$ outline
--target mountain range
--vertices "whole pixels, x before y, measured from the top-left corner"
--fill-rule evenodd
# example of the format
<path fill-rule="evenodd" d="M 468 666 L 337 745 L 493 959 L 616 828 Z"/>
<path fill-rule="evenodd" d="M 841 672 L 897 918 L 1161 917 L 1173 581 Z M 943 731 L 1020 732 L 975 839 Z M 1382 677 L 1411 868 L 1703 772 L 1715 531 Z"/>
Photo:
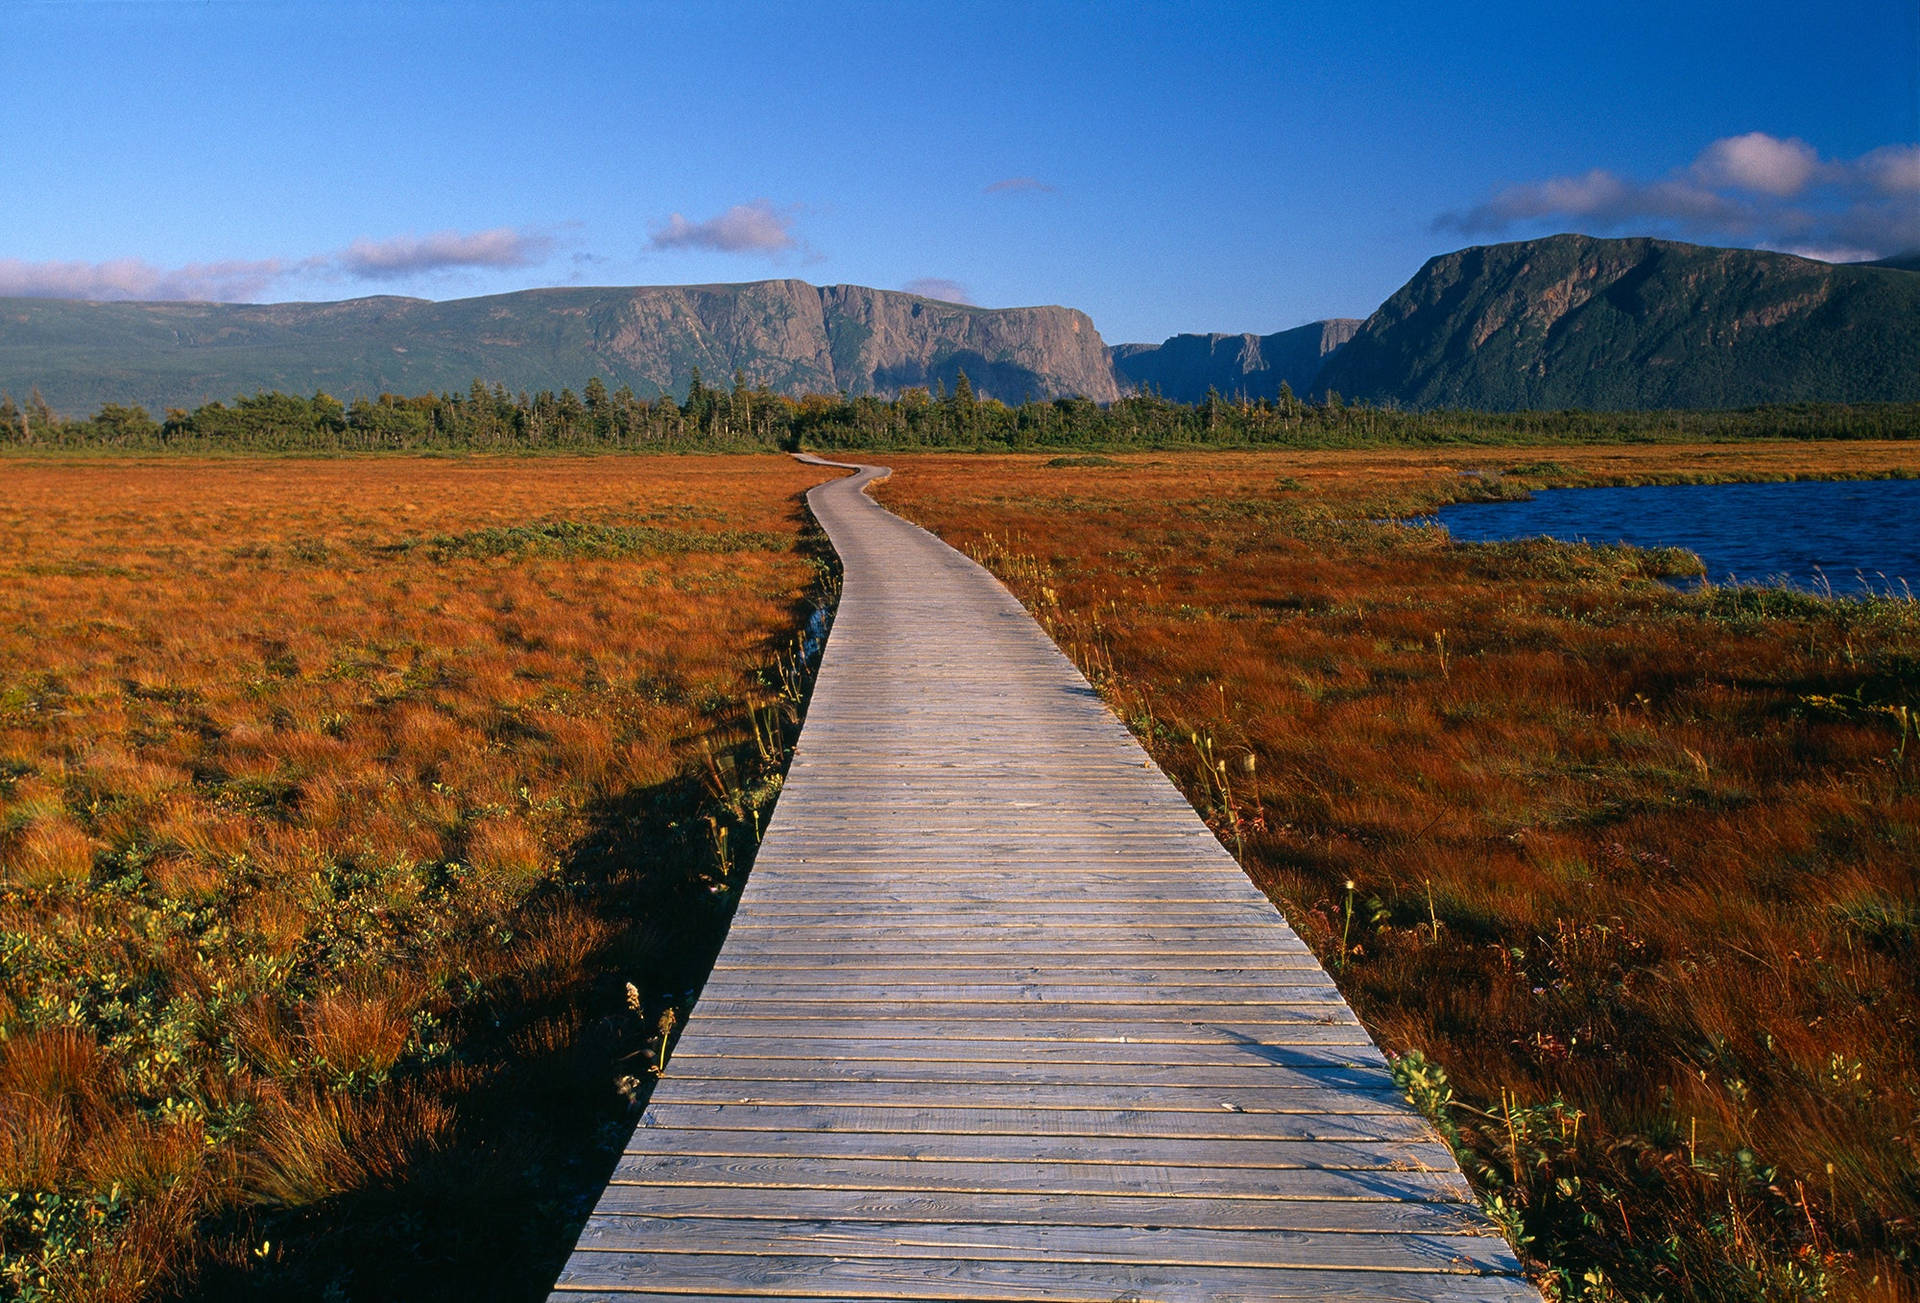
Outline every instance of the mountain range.
<path fill-rule="evenodd" d="M 514 390 L 579 389 L 593 376 L 647 398 L 686 390 L 696 367 L 709 385 L 727 386 L 738 370 L 748 384 L 786 393 L 895 393 L 908 386 L 952 386 L 963 369 L 977 393 L 1013 402 L 1076 393 L 1106 403 L 1119 395 L 1104 343 L 1086 314 L 1061 307 L 989 309 L 862 287 L 775 280 L 736 285 L 541 289 L 444 302 L 395 297 L 262 305 L 0 299 L 0 387 L 23 399 L 33 386 L 62 414 L 85 415 L 107 402 L 140 404 L 155 413 L 264 390 L 343 397 L 465 391 L 476 378 Z"/>
<path fill-rule="evenodd" d="M 0 298 L 0 389 L 23 399 L 34 388 L 59 413 L 86 416 L 105 403 L 139 404 L 156 413 L 263 390 L 350 396 L 465 390 L 476 378 L 514 390 L 581 388 L 593 375 L 645 397 L 685 391 L 696 367 L 712 385 L 735 377 L 785 393 L 893 394 L 913 386 L 952 388 L 963 370 L 977 394 L 1010 402 L 1078 394 L 1102 403 L 1139 390 L 1193 403 L 1209 393 L 1254 399 L 1334 393 L 1380 405 L 1482 409 L 1717 407 L 1796 401 L 1920 400 L 1920 258 L 1912 256 L 1838 266 L 1792 255 L 1661 241 L 1562 236 L 1466 249 L 1434 258 L 1366 320 L 1331 319 L 1272 334 L 1185 334 L 1157 343 L 1106 346 L 1086 314 L 1059 306 L 990 309 L 863 287 L 776 280 L 734 285 L 542 289 L 445 302 L 393 297 L 285 304 L 142 303 Z"/>
<path fill-rule="evenodd" d="M 1350 340 L 1363 323 L 1355 318 L 1327 319 L 1273 334 L 1180 334 L 1158 344 L 1119 344 L 1109 349 L 1115 375 L 1123 389 L 1156 393 L 1181 402 L 1199 402 L 1209 389 L 1229 398 L 1276 399 L 1283 384 L 1302 398 L 1311 390 L 1326 359 Z"/>

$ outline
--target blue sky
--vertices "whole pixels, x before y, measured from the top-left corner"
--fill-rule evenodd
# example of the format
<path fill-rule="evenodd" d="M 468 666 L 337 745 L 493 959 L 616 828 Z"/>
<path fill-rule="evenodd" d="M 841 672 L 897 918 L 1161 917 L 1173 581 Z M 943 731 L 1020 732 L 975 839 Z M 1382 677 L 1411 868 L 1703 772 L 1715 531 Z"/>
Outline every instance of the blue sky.
<path fill-rule="evenodd" d="M 163 0 L 4 0 L 0 41 L 10 51 L 0 126 L 0 293 L 264 300 L 406 293 L 439 299 L 551 284 L 660 284 L 791 277 L 928 291 L 992 306 L 1057 302 L 1086 309 L 1110 343 L 1194 330 L 1274 331 L 1327 315 L 1365 315 L 1436 252 L 1567 229 L 1792 249 L 1846 259 L 1920 246 L 1920 9 L 1909 0 L 1782 4 L 1336 3 L 682 4 Z"/>

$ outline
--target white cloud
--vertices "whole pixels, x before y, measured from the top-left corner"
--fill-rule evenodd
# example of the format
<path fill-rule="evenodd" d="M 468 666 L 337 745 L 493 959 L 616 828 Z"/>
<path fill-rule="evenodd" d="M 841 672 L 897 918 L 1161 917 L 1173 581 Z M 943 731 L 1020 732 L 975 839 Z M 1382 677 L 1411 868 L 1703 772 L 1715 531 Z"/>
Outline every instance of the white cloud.
<path fill-rule="evenodd" d="M 966 287 L 957 281 L 939 277 L 924 277 L 909 281 L 901 287 L 904 292 L 923 297 L 948 302 L 971 305 L 973 301 Z"/>
<path fill-rule="evenodd" d="M 1812 146 L 1796 138 L 1782 139 L 1758 131 L 1714 141 L 1700 154 L 1691 170 L 1706 185 L 1744 190 L 1784 198 L 1802 192 L 1820 168 L 1819 156 Z"/>
<path fill-rule="evenodd" d="M 1496 235 L 1531 226 L 1575 224 L 1598 233 L 1662 234 L 1706 242 L 1872 257 L 1907 251 L 1920 245 L 1920 167 L 1920 144 L 1889 144 L 1852 160 L 1823 160 L 1807 142 L 1752 132 L 1711 142 L 1690 164 L 1653 180 L 1637 180 L 1604 168 L 1502 188 L 1472 207 L 1440 214 L 1433 227 L 1470 236 Z"/>
<path fill-rule="evenodd" d="M 1739 213 L 1739 203 L 1683 178 L 1670 178 L 1649 184 L 1638 183 L 1598 167 L 1583 174 L 1505 188 L 1471 210 L 1442 216 L 1435 225 L 1468 234 L 1495 233 L 1522 222 L 1572 217 L 1590 220 L 1605 226 L 1616 226 L 1644 220 L 1733 221 Z"/>
<path fill-rule="evenodd" d="M 672 213 L 667 222 L 652 233 L 650 244 L 655 249 L 693 249 L 732 253 L 778 254 L 800 249 L 800 242 L 792 231 L 797 208 L 778 209 L 767 199 L 757 199 L 748 203 L 735 205 L 716 217 L 696 223 L 677 212 Z"/>
<path fill-rule="evenodd" d="M 551 237 L 510 228 L 496 228 L 472 233 L 449 230 L 418 237 L 409 235 L 380 240 L 361 238 L 331 259 L 343 272 L 361 279 L 387 279 L 462 268 L 513 268 L 529 266 L 544 260 L 554 246 Z"/>
<path fill-rule="evenodd" d="M 1920 196 L 1920 144 L 1899 144 L 1880 147 L 1863 156 L 1852 165 L 1862 177 L 1878 192 L 1889 197 Z"/>
<path fill-rule="evenodd" d="M 289 271 L 289 265 L 279 260 L 228 260 L 166 269 L 132 257 L 101 262 L 0 260 L 0 296 L 119 300 L 251 301 Z"/>
<path fill-rule="evenodd" d="M 555 243 L 549 236 L 508 227 L 475 232 L 444 231 L 423 236 L 403 236 L 380 240 L 360 238 L 341 250 L 295 259 L 223 260 L 166 268 L 133 257 L 94 262 L 67 260 L 30 261 L 0 258 L 0 296 L 110 300 L 259 302 L 270 289 L 298 276 L 347 277 L 370 281 L 389 281 L 416 275 L 472 268 L 510 268 L 531 266 L 545 260 Z"/>

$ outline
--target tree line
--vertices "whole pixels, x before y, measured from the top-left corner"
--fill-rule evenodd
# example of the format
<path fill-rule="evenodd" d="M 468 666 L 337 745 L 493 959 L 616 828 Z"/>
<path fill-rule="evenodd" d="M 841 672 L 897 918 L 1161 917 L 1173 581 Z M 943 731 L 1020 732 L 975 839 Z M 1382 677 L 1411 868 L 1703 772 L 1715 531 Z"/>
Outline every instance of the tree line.
<path fill-rule="evenodd" d="M 695 369 L 684 401 L 667 394 L 650 400 L 591 378 L 578 395 L 571 388 L 514 393 L 476 379 L 466 393 L 362 398 L 264 393 L 154 416 L 141 407 L 108 403 L 89 419 L 61 419 L 34 391 L 24 403 L 0 393 L 0 447 L 200 451 L 657 450 L 932 449 L 985 450 L 1229 447 L 1335 447 L 1388 444 L 1668 441 L 1755 438 L 1920 438 L 1920 403 L 1791 404 L 1718 411 L 1410 411 L 1344 402 L 1336 392 L 1306 403 L 1284 386 L 1275 399 L 1227 398 L 1213 391 L 1200 403 L 1182 404 L 1145 391 L 1103 405 L 1078 396 L 1011 404 L 977 397 L 963 371 L 952 388 L 909 388 L 894 397 L 841 394 L 780 395 L 735 373 L 730 389 L 709 386 Z"/>

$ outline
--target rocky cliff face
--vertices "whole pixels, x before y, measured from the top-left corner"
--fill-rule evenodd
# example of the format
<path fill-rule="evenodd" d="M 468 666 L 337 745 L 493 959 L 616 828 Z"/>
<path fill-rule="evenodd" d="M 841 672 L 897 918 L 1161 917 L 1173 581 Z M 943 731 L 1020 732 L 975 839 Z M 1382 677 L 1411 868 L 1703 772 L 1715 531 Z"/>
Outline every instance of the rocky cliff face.
<path fill-rule="evenodd" d="M 1103 342 L 1085 314 L 1061 307 L 985 309 L 853 286 L 816 287 L 793 279 L 734 285 L 540 290 L 446 302 L 393 298 L 267 305 L 90 303 L 23 299 L 0 300 L 0 388 L 21 397 L 36 385 L 57 411 L 84 416 L 106 402 L 137 403 L 156 413 L 265 389 L 349 396 L 465 390 L 475 378 L 520 390 L 579 388 L 593 375 L 646 396 L 684 392 L 697 366 L 709 384 L 727 385 L 736 371 L 781 393 L 893 393 L 910 386 L 952 383 L 963 369 L 978 393 L 1010 402 L 1075 395 L 1108 402 L 1119 395 Z"/>
<path fill-rule="evenodd" d="M 1349 340 L 1362 323 L 1356 319 L 1331 319 L 1268 335 L 1238 334 L 1179 334 L 1159 344 L 1120 344 L 1110 350 L 1115 375 L 1122 389 L 1152 391 L 1172 401 L 1192 403 L 1203 400 L 1210 387 L 1228 398 L 1275 399 L 1283 382 L 1302 398 L 1310 391 L 1326 359 Z"/>
<path fill-rule="evenodd" d="M 1920 400 L 1920 277 L 1899 268 L 1830 264 L 1778 253 L 1710 248 L 1650 239 L 1603 239 L 1563 234 L 1545 239 L 1467 249 L 1432 259 L 1379 309 L 1321 372 L 1316 388 L 1374 402 L 1485 409 L 1734 407 L 1770 402 Z"/>
<path fill-rule="evenodd" d="M 820 290 L 833 340 L 834 374 L 850 387 L 885 394 L 938 381 L 950 388 L 957 370 L 965 369 L 976 392 L 1011 403 L 1073 394 L 1108 403 L 1119 396 L 1104 342 L 1085 313 L 1058 307 L 983 309 L 852 286 L 833 286 Z"/>

